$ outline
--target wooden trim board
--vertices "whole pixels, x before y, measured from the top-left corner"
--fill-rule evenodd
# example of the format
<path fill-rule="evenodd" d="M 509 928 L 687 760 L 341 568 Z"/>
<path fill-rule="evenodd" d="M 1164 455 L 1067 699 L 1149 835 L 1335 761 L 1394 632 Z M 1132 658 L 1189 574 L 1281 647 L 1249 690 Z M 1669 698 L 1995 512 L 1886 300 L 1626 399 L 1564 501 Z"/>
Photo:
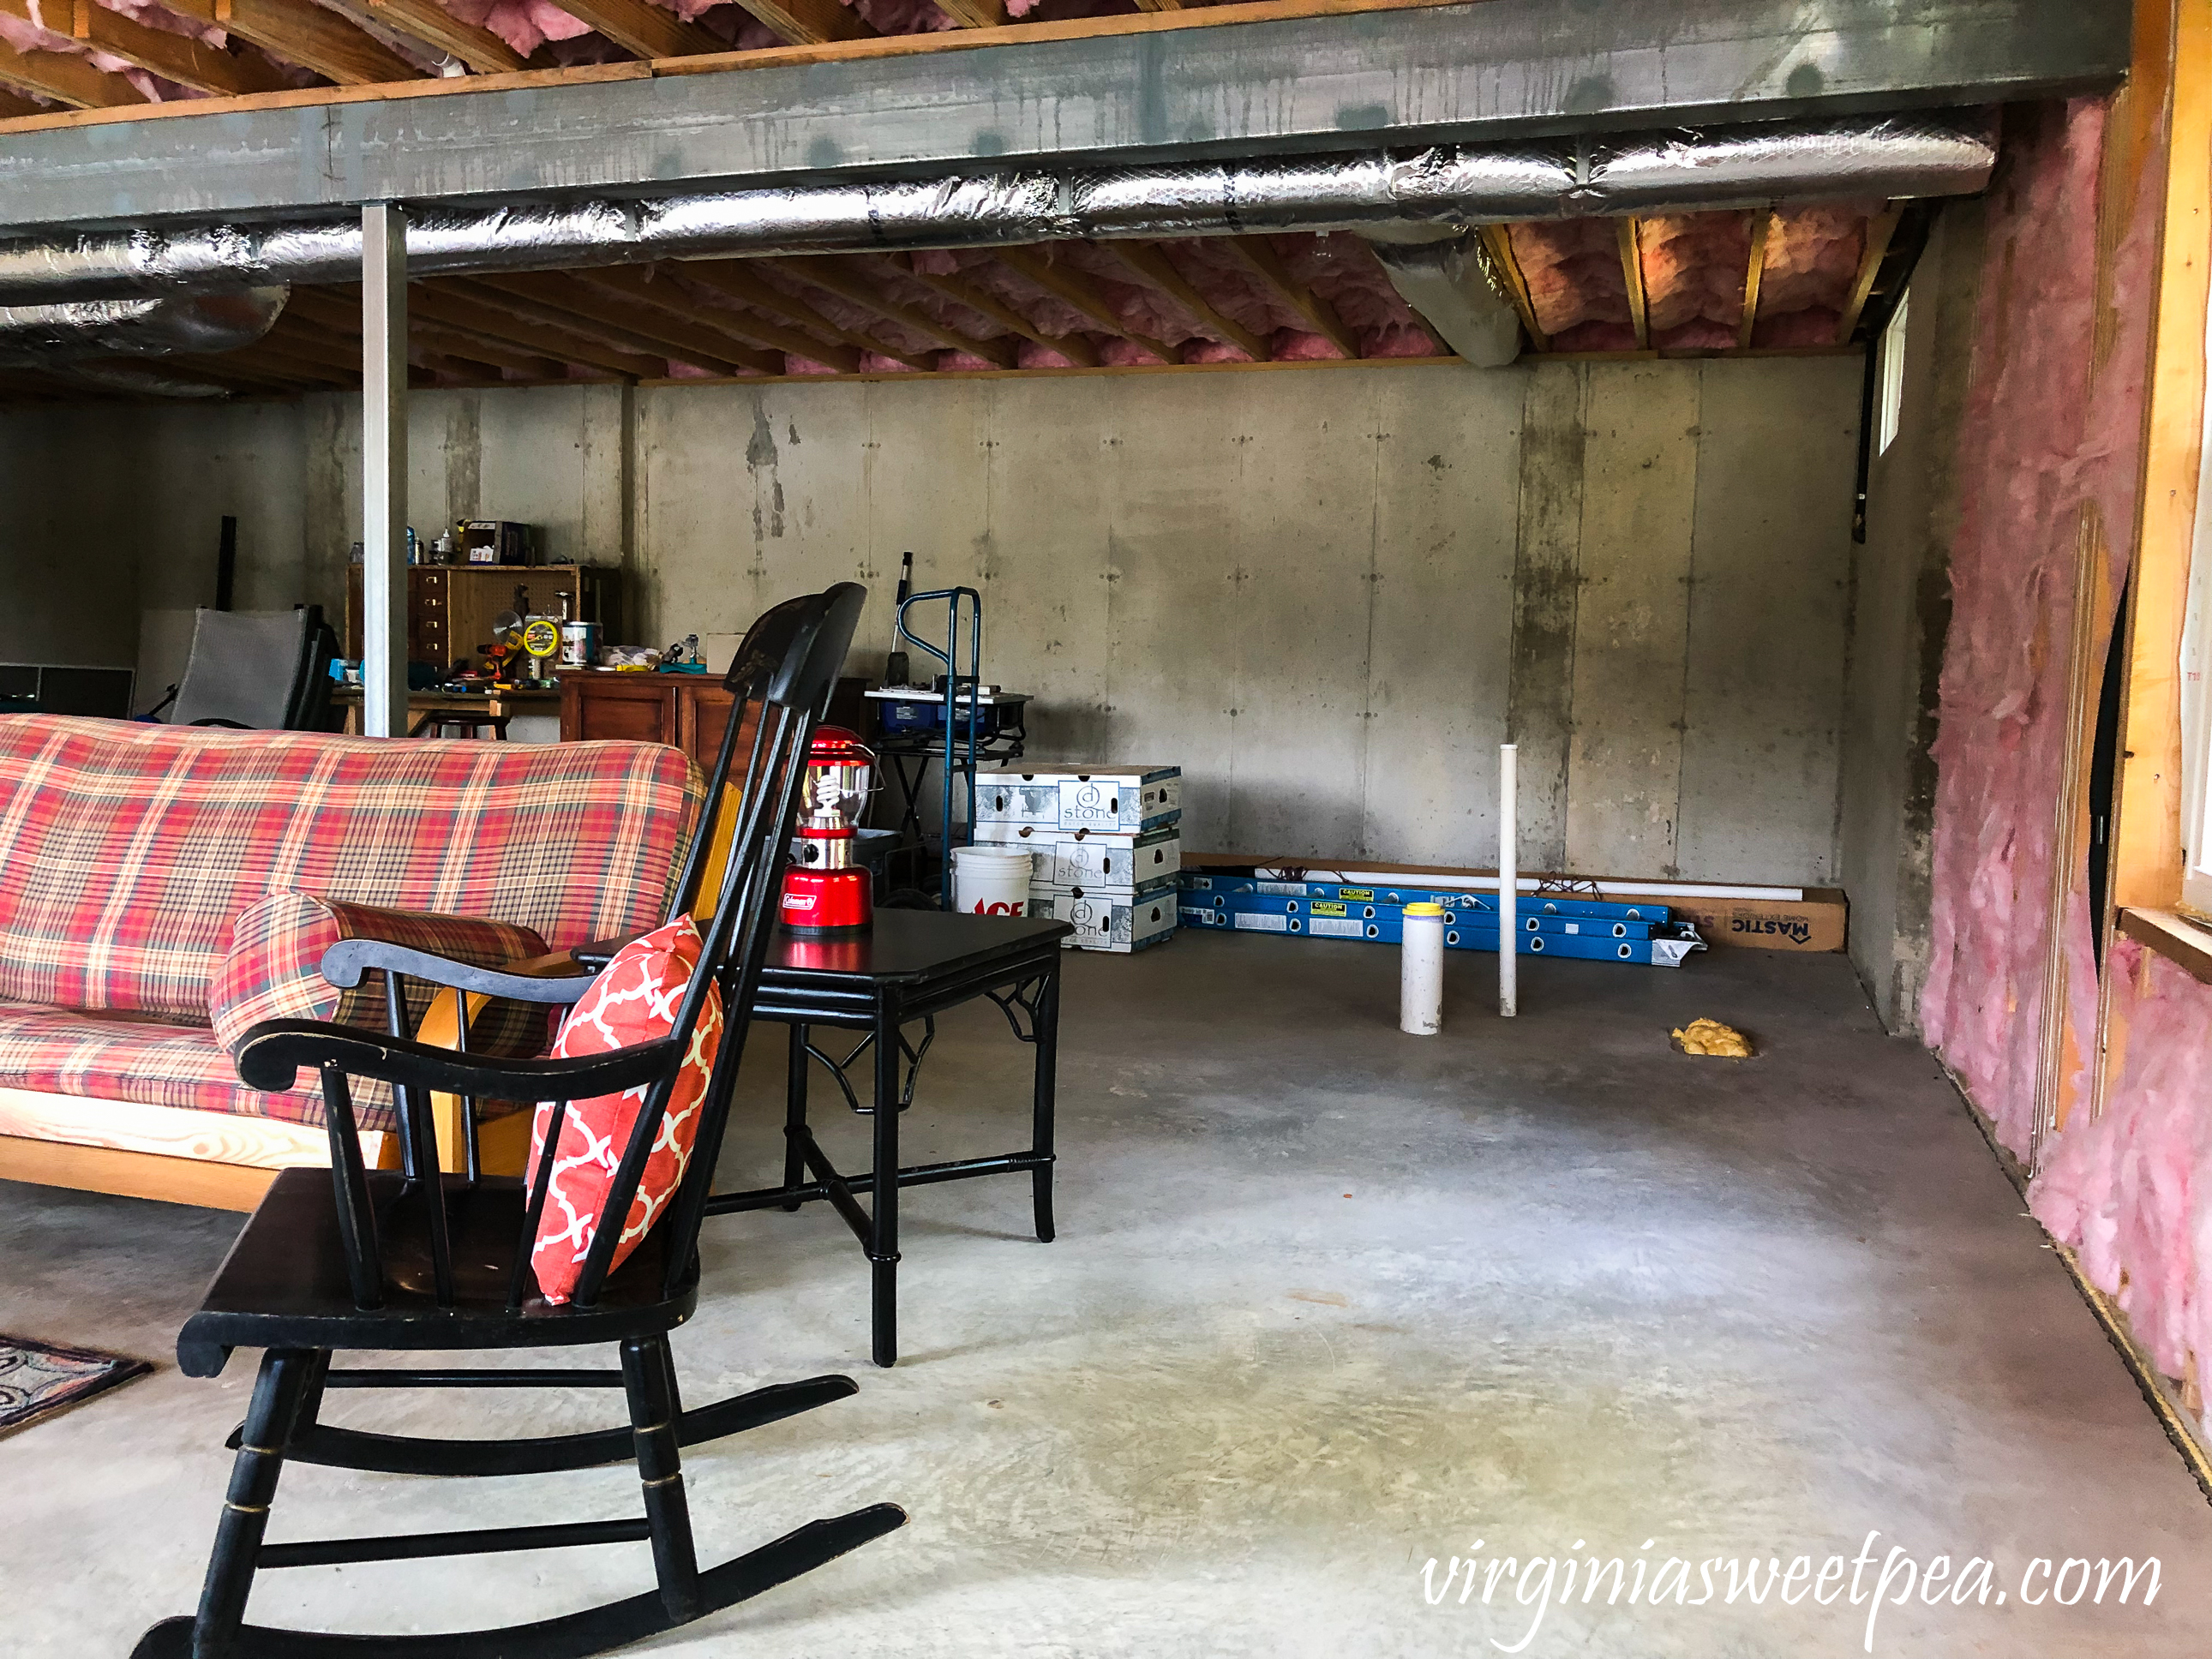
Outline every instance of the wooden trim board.
<path fill-rule="evenodd" d="M 0 1178 L 219 1209 L 250 1211 L 256 1207 L 278 1172 L 274 1170 L 107 1147 L 89 1146 L 8 1135 L 0 1137 Z"/>
<path fill-rule="evenodd" d="M 2202 981 L 2212 985 L 2212 930 L 2197 925 L 2172 911 L 2123 907 L 2118 916 L 2117 932 L 2177 964 Z"/>
<path fill-rule="evenodd" d="M 276 1119 L 0 1087 L 0 1135 L 272 1170 L 301 1166 L 327 1167 L 328 1157 L 325 1131 Z M 373 1163 L 381 1155 L 384 1135 L 372 1130 L 363 1134 L 364 1155 Z"/>

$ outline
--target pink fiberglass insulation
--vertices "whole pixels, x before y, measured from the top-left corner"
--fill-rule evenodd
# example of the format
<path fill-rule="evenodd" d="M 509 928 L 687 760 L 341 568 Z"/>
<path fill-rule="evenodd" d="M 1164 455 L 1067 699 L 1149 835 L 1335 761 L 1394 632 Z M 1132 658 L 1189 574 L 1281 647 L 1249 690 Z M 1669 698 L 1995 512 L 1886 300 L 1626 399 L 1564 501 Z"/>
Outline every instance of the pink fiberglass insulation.
<path fill-rule="evenodd" d="M 2095 513 L 2112 554 L 2108 592 L 2118 593 L 2132 542 L 2156 212 L 2139 204 L 2110 266 L 2117 333 L 2099 371 L 2092 374 L 2098 261 L 2094 244 L 2104 109 L 2081 101 L 2026 111 L 2012 120 L 1988 198 L 1986 247 L 1968 396 L 1957 459 L 1961 512 L 1951 553 L 1953 611 L 1941 676 L 1930 966 L 1920 1006 L 1924 1033 L 2011 1149 L 2026 1152 L 2032 1122 L 2062 762 L 2065 743 L 2077 544 L 2083 514 Z M 2092 1052 L 2094 979 L 2076 971 L 2069 1009 L 2079 1054 Z M 2066 948 L 2077 963 L 2087 958 L 2087 919 L 2078 903 L 2064 926 Z M 2092 660 L 2102 662 L 2112 617 L 2100 617 Z M 2163 169 L 2145 164 L 2138 177 L 2154 181 Z"/>
<path fill-rule="evenodd" d="M 1838 316 L 1844 307 L 1861 261 L 1866 219 L 1881 204 L 1848 204 L 1781 209 L 1771 216 L 1762 266 L 1759 311 L 1762 319 L 1820 307 Z"/>
<path fill-rule="evenodd" d="M 44 52 L 85 58 L 96 70 L 121 76 L 149 101 L 159 102 L 191 99 L 204 95 L 109 54 L 91 49 L 86 43 L 9 13 L 0 13 L 0 42 L 19 52 Z M 47 0 L 52 9 L 51 20 L 66 28 L 70 21 L 62 0 Z"/>
<path fill-rule="evenodd" d="M 794 298 L 836 325 L 865 336 L 896 350 L 928 361 L 927 354 L 935 348 L 937 342 L 873 310 L 804 282 L 793 273 L 770 262 L 763 262 L 756 270 L 763 283 Z M 902 369 L 910 366 L 902 363 L 894 365 Z"/>
<path fill-rule="evenodd" d="M 1631 348 L 1634 345 L 1628 296 L 1619 251 L 1617 220 L 1584 219 L 1516 223 L 1510 228 L 1511 247 L 1539 326 L 1559 349 L 1605 349 L 1560 344 L 1558 337 L 1589 324 L 1618 325 Z"/>
<path fill-rule="evenodd" d="M 1735 213 L 1704 213 L 1647 218 L 1640 222 L 1638 237 L 1649 327 L 1656 344 L 1674 344 L 1664 336 L 1697 331 L 1698 324 L 1711 325 L 1713 331 L 1699 332 L 1696 343 L 1733 344 L 1741 315 L 1746 278 L 1748 270 L 1751 232 L 1747 216 Z"/>
<path fill-rule="evenodd" d="M 462 21 L 488 30 L 520 54 L 527 57 L 549 40 L 568 40 L 590 33 L 590 27 L 545 0 L 440 0 L 443 9 Z"/>
<path fill-rule="evenodd" d="M 2070 1124 L 2029 1190 L 2032 1210 L 2058 1239 L 2079 1247 L 2081 1267 L 2092 1283 L 2117 1299 L 2155 1364 L 2171 1376 L 2185 1375 L 2191 1355 L 2212 1361 L 2212 991 L 2179 967 L 2125 939 L 2116 940 L 2111 964 L 2114 1027 L 2124 1021 L 2126 1047 L 2106 1109 L 2099 1120 Z"/>

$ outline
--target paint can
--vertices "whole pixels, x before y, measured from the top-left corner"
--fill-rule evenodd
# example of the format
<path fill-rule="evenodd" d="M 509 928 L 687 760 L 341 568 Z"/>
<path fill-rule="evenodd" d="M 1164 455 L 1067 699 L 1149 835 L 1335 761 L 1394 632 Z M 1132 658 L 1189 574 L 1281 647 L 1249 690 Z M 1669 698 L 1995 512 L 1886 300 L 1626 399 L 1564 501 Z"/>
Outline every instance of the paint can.
<path fill-rule="evenodd" d="M 1405 906 L 1402 914 L 1401 1030 L 1407 1034 L 1424 1036 L 1435 1035 L 1440 1030 L 1445 916 L 1443 906 L 1418 901 Z"/>
<path fill-rule="evenodd" d="M 598 657 L 599 624 L 596 623 L 568 621 L 560 623 L 561 638 L 558 666 L 564 669 L 585 669 L 593 665 Z"/>
<path fill-rule="evenodd" d="M 981 845 L 953 849 L 955 908 L 963 914 L 1014 916 L 1028 915 L 1033 854 L 1026 850 L 995 845 Z"/>

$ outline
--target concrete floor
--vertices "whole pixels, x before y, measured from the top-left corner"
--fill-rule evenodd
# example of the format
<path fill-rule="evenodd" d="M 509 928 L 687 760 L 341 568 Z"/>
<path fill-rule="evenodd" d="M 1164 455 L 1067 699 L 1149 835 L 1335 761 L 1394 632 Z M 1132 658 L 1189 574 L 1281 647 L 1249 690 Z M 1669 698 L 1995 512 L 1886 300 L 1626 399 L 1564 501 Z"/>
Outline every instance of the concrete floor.
<path fill-rule="evenodd" d="M 859 1377 L 859 1398 L 692 1453 L 686 1466 L 704 1553 L 719 1559 L 816 1516 L 887 1498 L 912 1511 L 903 1532 L 648 1650 L 699 1655 L 1098 1656 L 1685 1655 L 2179 1656 L 2204 1651 L 2212 1514 L 1924 1051 L 1881 1036 L 1843 957 L 1712 951 L 1677 973 L 1564 962 L 1528 964 L 1516 1024 L 1486 1012 L 1493 959 L 1454 955 L 1448 1032 L 1425 1042 L 1395 1031 L 1395 952 L 1365 945 L 1189 935 L 1146 957 L 1071 958 L 1062 1066 L 1060 1241 L 1027 1242 L 1026 1182 L 1002 1180 L 910 1194 L 901 1366 L 866 1365 L 864 1263 L 842 1225 L 822 1208 L 716 1223 L 701 1316 L 676 1339 L 689 1398 L 837 1369 Z M 192 1604 L 252 1367 L 241 1360 L 215 1383 L 161 1372 L 0 1443 L 9 1654 L 123 1655 L 145 1624 Z M 0 1183 L 0 1329 L 161 1357 L 237 1224 L 228 1215 Z M 1885 1604 L 1868 1649 L 1864 1602 L 1729 1604 L 1551 1605 L 1532 1641 L 1510 1577 L 1468 1603 L 1424 1598 L 1423 1563 L 1456 1557 L 1856 1557 L 1869 1529 L 1915 1559 L 1995 1560 L 1990 1601 Z M 272 1572 L 255 1593 L 257 1621 L 428 1630 L 532 1618 L 643 1587 L 640 1546 L 462 1562 Z M 288 1538 L 627 1514 L 636 1492 L 621 1470 L 455 1484 L 303 1468 L 288 1472 L 273 1535 Z M 908 1129 L 915 1161 L 1017 1145 L 1025 1059 L 988 1006 L 947 1020 Z M 610 1399 L 342 1401 L 338 1421 L 477 1434 L 601 1425 Z M 2021 1606 L 2020 1577 L 2033 1558 L 2160 1558 L 2155 1605 Z M 724 1179 L 753 1184 L 772 1168 L 779 1043 L 760 1044 Z M 1740 1023 L 1765 1053 L 1738 1065 L 1673 1055 L 1666 1030 L 1700 1013 Z"/>

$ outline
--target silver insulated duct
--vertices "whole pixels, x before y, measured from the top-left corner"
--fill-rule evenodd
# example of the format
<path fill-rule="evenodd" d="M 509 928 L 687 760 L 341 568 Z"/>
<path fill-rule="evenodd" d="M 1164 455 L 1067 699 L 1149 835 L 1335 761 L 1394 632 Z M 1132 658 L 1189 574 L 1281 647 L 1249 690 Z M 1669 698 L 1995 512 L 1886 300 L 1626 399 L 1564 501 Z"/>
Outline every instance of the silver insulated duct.
<path fill-rule="evenodd" d="M 0 307 L 0 368 L 49 368 L 92 357 L 222 353 L 242 348 L 260 339 L 273 325 L 289 299 L 289 289 L 277 286 L 220 292 Z"/>
<path fill-rule="evenodd" d="M 645 202 L 605 198 L 543 204 L 410 210 L 409 267 L 414 276 L 594 266 L 672 259 L 1006 246 L 1062 239 L 1160 238 L 1243 233 L 1346 230 L 1415 240 L 1481 222 L 1753 206 L 1778 200 L 1892 198 L 1974 193 L 1984 185 L 1995 157 L 1995 121 L 1986 111 L 1966 111 L 1637 135 L 1113 170 L 1012 170 L 972 176 L 679 194 Z M 0 306 L 265 285 L 349 282 L 359 276 L 362 234 L 356 213 L 337 211 L 276 223 L 185 222 L 0 242 Z"/>

